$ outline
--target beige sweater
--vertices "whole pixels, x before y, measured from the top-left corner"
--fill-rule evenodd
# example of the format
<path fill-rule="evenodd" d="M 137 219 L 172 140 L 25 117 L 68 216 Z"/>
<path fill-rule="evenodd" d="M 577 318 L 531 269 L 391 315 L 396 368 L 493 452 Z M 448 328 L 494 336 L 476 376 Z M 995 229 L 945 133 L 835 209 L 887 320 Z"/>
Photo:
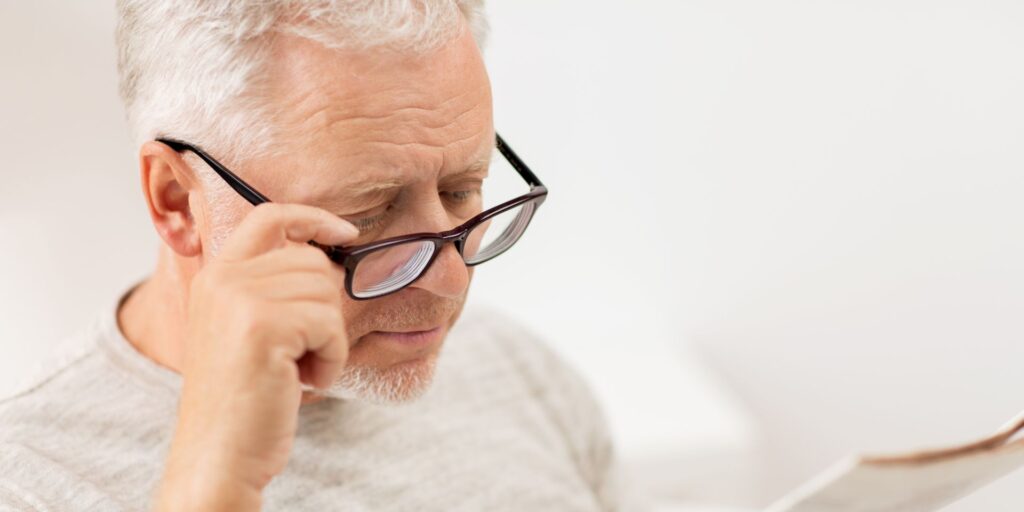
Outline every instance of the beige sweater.
<path fill-rule="evenodd" d="M 331 400 L 301 407 L 298 433 L 287 469 L 272 481 L 264 493 L 265 510 L 312 511 L 570 511 L 635 510 L 643 505 L 630 501 L 621 480 L 602 413 L 584 382 L 535 337 L 507 320 L 490 314 L 466 314 L 446 340 L 432 387 L 420 400 L 404 406 L 383 406 Z M 0 511 L 145 510 L 158 481 L 175 420 L 181 377 L 139 354 L 117 329 L 115 304 L 109 305 L 94 324 L 66 344 L 19 393 L 0 399 Z"/>

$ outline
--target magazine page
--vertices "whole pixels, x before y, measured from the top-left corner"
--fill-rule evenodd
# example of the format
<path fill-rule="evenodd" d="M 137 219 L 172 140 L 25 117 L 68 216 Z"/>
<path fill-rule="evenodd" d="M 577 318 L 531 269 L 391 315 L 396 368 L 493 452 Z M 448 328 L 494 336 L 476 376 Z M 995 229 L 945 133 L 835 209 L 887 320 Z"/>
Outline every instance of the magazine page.
<path fill-rule="evenodd" d="M 938 510 L 944 507 L 1024 465 L 1024 439 L 1013 439 L 1024 428 L 1024 414 L 992 436 L 973 443 L 941 449 L 894 455 L 852 457 L 842 461 L 770 507 L 766 512 L 926 512 Z"/>

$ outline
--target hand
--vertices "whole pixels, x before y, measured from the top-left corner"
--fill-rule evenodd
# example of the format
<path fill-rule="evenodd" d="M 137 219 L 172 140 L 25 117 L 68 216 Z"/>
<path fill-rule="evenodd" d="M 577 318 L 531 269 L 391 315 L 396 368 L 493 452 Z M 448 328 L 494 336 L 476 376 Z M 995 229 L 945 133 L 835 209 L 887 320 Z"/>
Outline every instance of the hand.
<path fill-rule="evenodd" d="M 285 467 L 292 447 L 302 393 L 300 382 L 325 389 L 338 377 L 347 360 L 349 346 L 341 310 L 344 274 L 322 251 L 306 243 L 310 240 L 329 245 L 339 245 L 357 238 L 358 229 L 326 211 L 308 206 L 264 203 L 248 214 L 225 244 L 220 255 L 205 266 L 191 281 L 178 420 L 157 499 L 158 510 L 259 510 L 262 489 Z"/>

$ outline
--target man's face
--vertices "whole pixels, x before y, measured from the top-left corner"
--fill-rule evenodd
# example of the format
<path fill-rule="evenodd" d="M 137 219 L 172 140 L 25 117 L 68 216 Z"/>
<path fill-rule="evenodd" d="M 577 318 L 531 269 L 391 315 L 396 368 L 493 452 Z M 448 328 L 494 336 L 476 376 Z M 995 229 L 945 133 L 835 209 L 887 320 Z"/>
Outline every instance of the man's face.
<path fill-rule="evenodd" d="M 238 170 L 244 179 L 276 201 L 319 206 L 352 222 L 362 232 L 355 245 L 408 233 L 445 231 L 469 219 L 465 198 L 481 186 L 494 145 L 490 86 L 480 53 L 468 30 L 464 36 L 425 56 L 401 55 L 384 51 L 336 53 L 306 40 L 289 39 L 279 42 L 270 74 L 273 106 L 282 110 L 280 156 L 254 162 Z M 451 244 L 446 246 L 427 273 L 410 286 L 394 294 L 367 301 L 353 301 L 342 289 L 344 314 L 351 346 L 347 371 L 341 382 L 350 395 L 377 401 L 399 401 L 414 398 L 428 386 L 442 341 L 462 310 L 472 273 Z M 213 250 L 251 206 L 236 196 L 225 206 L 234 211 L 216 216 L 203 229 L 203 244 Z"/>

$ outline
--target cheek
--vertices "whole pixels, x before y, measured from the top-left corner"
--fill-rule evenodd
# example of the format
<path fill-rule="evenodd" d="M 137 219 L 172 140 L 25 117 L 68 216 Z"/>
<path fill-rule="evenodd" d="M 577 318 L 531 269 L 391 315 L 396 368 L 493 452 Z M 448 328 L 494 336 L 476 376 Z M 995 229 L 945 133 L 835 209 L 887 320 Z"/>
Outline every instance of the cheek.
<path fill-rule="evenodd" d="M 450 332 L 451 328 L 453 327 L 460 317 L 463 310 L 465 306 L 465 297 L 464 297 L 457 310 L 452 314 L 450 318 L 446 329 Z"/>
<path fill-rule="evenodd" d="M 247 203 L 241 204 L 224 197 L 223 194 L 214 194 L 208 202 L 204 203 L 202 208 L 192 210 L 197 212 L 196 225 L 204 247 L 209 249 L 205 252 L 209 256 L 216 256 L 220 251 L 236 227 L 245 216 L 247 209 L 251 211 L 252 206 Z"/>
<path fill-rule="evenodd" d="M 358 332 L 360 323 L 360 319 L 364 317 L 365 312 L 368 305 L 367 301 L 358 301 L 351 298 L 344 289 L 341 289 L 342 299 L 342 314 L 345 324 L 346 332 L 350 339 L 350 343 L 357 341 L 353 338 L 362 334 Z"/>
<path fill-rule="evenodd" d="M 223 241 L 223 235 L 216 234 L 215 223 L 216 217 L 209 204 L 202 199 L 198 199 L 193 194 L 189 199 L 189 204 L 190 212 L 193 224 L 194 236 L 198 236 L 202 249 L 202 256 L 207 259 L 213 257 L 218 253 Z"/>

